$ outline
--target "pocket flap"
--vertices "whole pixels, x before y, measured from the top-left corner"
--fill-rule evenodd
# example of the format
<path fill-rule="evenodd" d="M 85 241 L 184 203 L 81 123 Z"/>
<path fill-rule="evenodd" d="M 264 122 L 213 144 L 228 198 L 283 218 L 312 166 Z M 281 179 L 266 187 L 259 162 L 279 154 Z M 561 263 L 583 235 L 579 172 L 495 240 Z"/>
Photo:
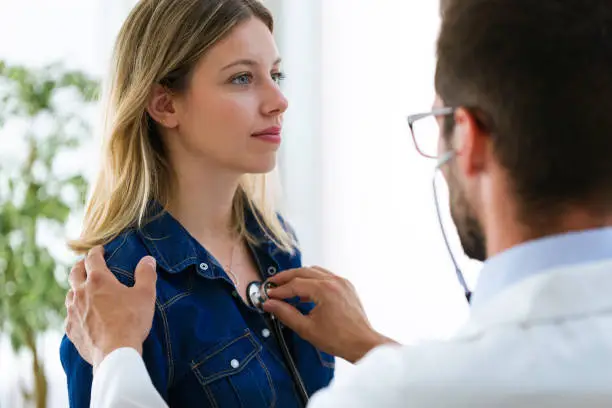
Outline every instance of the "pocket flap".
<path fill-rule="evenodd" d="M 235 374 L 243 370 L 246 365 L 262 350 L 262 346 L 256 342 L 248 329 L 242 336 L 228 340 L 222 341 L 210 349 L 205 351 L 201 356 L 192 361 L 192 368 L 203 385 L 219 379 L 223 377 Z"/>

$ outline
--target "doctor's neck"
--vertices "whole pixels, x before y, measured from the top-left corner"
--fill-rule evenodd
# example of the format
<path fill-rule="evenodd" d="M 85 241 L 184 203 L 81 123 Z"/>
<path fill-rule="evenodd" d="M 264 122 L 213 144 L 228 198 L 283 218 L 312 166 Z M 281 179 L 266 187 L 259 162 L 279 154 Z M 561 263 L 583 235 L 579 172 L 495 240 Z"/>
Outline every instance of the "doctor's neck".
<path fill-rule="evenodd" d="M 491 257 L 497 254 L 520 244 L 545 237 L 608 227 L 612 227 L 612 210 L 601 204 L 569 204 L 545 211 L 533 212 L 517 210 L 516 202 L 504 194 L 489 195 L 488 211 L 483 211 L 482 226 L 486 241 L 487 257 Z"/>

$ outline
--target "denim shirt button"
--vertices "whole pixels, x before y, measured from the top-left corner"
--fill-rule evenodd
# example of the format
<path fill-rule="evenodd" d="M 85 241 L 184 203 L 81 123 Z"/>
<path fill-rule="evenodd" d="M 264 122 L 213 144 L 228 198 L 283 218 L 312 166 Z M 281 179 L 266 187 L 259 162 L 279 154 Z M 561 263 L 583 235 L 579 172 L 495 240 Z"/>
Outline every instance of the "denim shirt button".
<path fill-rule="evenodd" d="M 268 275 L 274 275 L 277 271 L 275 267 L 273 266 L 269 266 L 271 267 L 268 267 L 267 271 Z"/>
<path fill-rule="evenodd" d="M 270 335 L 271 334 L 269 329 L 266 328 L 262 330 L 262 335 L 264 338 L 268 338 Z"/>
<path fill-rule="evenodd" d="M 209 267 L 208 264 L 207 264 L 203 262 L 204 263 L 200 263 L 199 267 L 201 267 L 199 268 L 205 271 L 208 270 Z"/>
<path fill-rule="evenodd" d="M 236 359 L 232 359 L 230 363 L 231 367 L 235 369 L 239 367 L 240 365 L 239 361 Z"/>

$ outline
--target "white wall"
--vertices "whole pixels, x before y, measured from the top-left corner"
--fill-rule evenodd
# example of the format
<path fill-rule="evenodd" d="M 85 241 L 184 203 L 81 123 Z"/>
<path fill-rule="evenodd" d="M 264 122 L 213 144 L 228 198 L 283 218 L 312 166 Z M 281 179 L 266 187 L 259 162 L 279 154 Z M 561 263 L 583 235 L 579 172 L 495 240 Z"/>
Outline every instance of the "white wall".
<path fill-rule="evenodd" d="M 94 0 L 55 0 L 51 2 L 42 0 L 0 0 L 0 30 L 3 39 L 0 43 L 0 58 L 19 63 L 25 63 L 29 65 L 41 65 L 54 61 L 68 61 L 71 67 L 76 67 L 91 70 L 95 69 L 98 51 L 94 45 L 96 35 L 95 30 L 98 19 Z"/>
<path fill-rule="evenodd" d="M 405 343 L 450 336 L 467 316 L 468 309 L 444 245 L 435 214 L 431 182 L 435 163 L 416 155 L 406 121 L 407 114 L 430 110 L 434 95 L 435 41 L 438 29 L 438 3 L 415 0 L 292 0 L 267 2 L 279 8 L 279 44 L 288 76 L 284 89 L 291 103 L 287 115 L 282 167 L 287 211 L 301 238 L 305 264 L 320 264 L 352 280 L 360 294 L 371 321 L 378 330 Z M 480 265 L 467 263 L 450 228 L 454 252 L 472 285 Z M 340 363 L 340 371 L 349 368 Z"/>
<path fill-rule="evenodd" d="M 298 234 L 305 264 L 321 263 L 323 259 L 324 245 L 322 238 L 323 226 L 323 175 L 322 101 L 321 76 L 322 62 L 321 33 L 321 0 L 304 0 L 286 1 L 266 1 L 276 17 L 276 35 L 279 49 L 283 58 L 283 69 L 288 76 L 283 85 L 283 89 L 289 101 L 290 107 L 284 118 L 284 137 L 279 164 L 279 168 L 282 184 L 284 211 Z"/>
<path fill-rule="evenodd" d="M 418 0 L 335 0 L 325 2 L 322 20 L 322 102 L 323 219 L 324 261 L 326 265 L 353 281 L 376 328 L 406 344 L 424 338 L 448 336 L 466 318 L 467 308 L 444 246 L 435 216 L 431 182 L 435 163 L 418 156 L 413 147 L 406 121 L 407 114 L 429 110 L 434 99 L 433 76 L 435 61 L 435 40 L 438 29 L 438 3 Z"/>

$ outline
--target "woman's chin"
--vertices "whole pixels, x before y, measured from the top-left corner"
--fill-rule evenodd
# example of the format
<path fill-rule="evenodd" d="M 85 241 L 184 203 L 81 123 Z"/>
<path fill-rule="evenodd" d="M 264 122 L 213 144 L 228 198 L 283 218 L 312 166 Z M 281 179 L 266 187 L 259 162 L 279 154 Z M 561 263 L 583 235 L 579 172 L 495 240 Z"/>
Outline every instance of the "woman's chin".
<path fill-rule="evenodd" d="M 243 163 L 240 167 L 240 172 L 246 174 L 264 174 L 269 173 L 275 169 L 277 163 L 275 157 L 274 160 L 262 161 L 255 162 L 249 163 Z"/>

